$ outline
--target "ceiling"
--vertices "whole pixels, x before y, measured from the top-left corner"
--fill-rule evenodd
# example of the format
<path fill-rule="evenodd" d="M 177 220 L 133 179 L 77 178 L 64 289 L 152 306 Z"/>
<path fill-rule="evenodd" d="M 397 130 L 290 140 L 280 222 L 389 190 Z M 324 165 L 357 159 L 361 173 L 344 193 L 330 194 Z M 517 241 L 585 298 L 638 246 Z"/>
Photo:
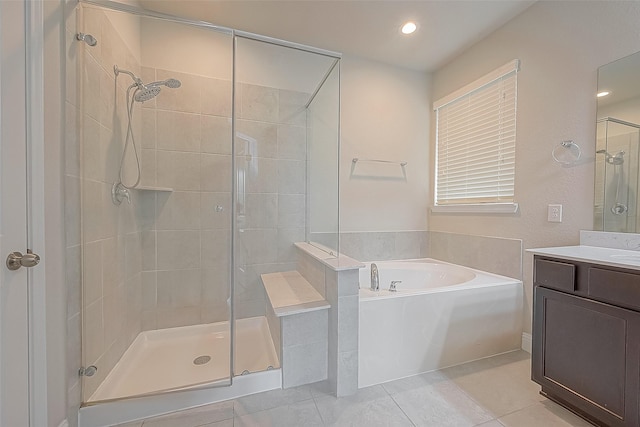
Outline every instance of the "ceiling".
<path fill-rule="evenodd" d="M 536 0 L 438 0 L 404 1 L 400 0 L 352 1 L 322 0 L 273 1 L 267 0 L 252 1 L 244 0 L 227 1 L 207 0 L 138 0 L 142 7 L 164 13 L 213 23 L 217 25 L 362 57 L 420 71 L 434 71 L 532 5 Z M 418 23 L 418 29 L 413 35 L 403 36 L 399 30 L 401 25 L 410 19 Z"/>

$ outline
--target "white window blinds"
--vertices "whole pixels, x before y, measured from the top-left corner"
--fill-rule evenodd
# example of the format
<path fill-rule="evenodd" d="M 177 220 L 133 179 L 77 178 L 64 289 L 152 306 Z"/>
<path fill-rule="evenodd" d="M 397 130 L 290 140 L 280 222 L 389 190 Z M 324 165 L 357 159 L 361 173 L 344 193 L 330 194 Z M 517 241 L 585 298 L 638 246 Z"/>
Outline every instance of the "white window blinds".
<path fill-rule="evenodd" d="M 468 204 L 507 203 L 514 201 L 515 153 L 517 81 L 519 61 L 515 60 L 433 104 L 437 114 L 436 167 L 436 206 Z"/>

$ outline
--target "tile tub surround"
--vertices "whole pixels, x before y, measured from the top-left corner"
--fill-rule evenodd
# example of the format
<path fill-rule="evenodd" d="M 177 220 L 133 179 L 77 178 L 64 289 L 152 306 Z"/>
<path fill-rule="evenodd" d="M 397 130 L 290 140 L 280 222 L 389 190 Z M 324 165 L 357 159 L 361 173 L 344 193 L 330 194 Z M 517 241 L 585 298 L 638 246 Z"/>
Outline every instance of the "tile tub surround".
<path fill-rule="evenodd" d="M 324 298 L 331 306 L 328 315 L 328 386 L 331 393 L 336 396 L 347 396 L 356 393 L 358 385 L 358 271 L 365 265 L 349 257 L 341 255 L 337 257 L 332 256 L 307 243 L 295 243 L 298 253 L 297 270 Z"/>
<path fill-rule="evenodd" d="M 328 394 L 326 382 L 284 390 L 275 390 L 133 423 L 123 424 L 118 427 L 151 427 L 170 426 L 195 427 L 205 425 L 212 427 L 274 425 L 283 427 L 314 426 L 386 426 L 527 427 L 591 427 L 589 423 L 540 395 L 538 386 L 530 380 L 530 360 L 527 353 L 518 351 L 437 371 L 362 389 L 352 396 L 337 398 Z"/>
<path fill-rule="evenodd" d="M 429 231 L 429 242 L 428 257 L 488 272 L 522 280 L 523 244 L 521 239 L 512 239 L 495 237 L 470 235 Z"/>
<path fill-rule="evenodd" d="M 421 258 L 429 256 L 428 252 L 429 248 L 429 232 L 420 230 L 415 231 L 360 232 L 344 232 L 340 233 L 340 252 L 355 259 L 364 261 Z"/>
<path fill-rule="evenodd" d="M 278 355 L 281 362 L 283 388 L 289 388 L 327 379 L 328 317 L 329 305 L 319 293 L 296 271 L 281 273 L 262 274 L 261 278 L 268 297 L 267 315 L 271 335 L 277 337 Z"/>
<path fill-rule="evenodd" d="M 522 241 L 518 239 L 510 239 L 494 237 L 469 235 L 431 231 L 390 231 L 386 232 L 340 232 L 340 252 L 350 257 L 364 261 L 377 261 L 422 258 L 428 257 L 513 278 L 522 279 Z"/>

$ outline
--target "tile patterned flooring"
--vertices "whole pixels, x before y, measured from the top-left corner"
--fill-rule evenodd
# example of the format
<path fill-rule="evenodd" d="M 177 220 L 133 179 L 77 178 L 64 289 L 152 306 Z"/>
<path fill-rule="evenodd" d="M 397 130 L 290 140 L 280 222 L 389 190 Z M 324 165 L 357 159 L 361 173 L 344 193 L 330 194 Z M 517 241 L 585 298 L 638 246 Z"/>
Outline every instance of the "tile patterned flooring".
<path fill-rule="evenodd" d="M 362 389 L 355 395 L 344 398 L 335 398 L 325 391 L 326 382 L 284 390 L 276 390 L 145 420 L 121 425 L 119 427 L 179 427 L 318 426 L 367 426 L 502 427 L 590 427 L 590 424 L 540 395 L 538 386 L 530 380 L 530 357 L 526 352 L 518 351 Z"/>

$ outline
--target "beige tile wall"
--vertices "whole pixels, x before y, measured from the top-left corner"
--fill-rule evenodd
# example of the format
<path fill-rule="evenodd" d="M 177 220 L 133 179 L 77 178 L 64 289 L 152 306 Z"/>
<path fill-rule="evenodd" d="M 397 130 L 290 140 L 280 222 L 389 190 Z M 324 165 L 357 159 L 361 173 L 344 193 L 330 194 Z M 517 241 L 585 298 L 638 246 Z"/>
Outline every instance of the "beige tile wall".
<path fill-rule="evenodd" d="M 487 236 L 480 236 L 429 231 L 393 231 L 389 232 L 345 232 L 340 234 L 340 249 L 341 253 L 362 261 L 375 261 L 395 259 L 406 259 L 428 257 L 518 279 L 522 279 L 522 258 L 523 254 L 522 241 L 518 239 L 510 239 Z"/>
<path fill-rule="evenodd" d="M 513 239 L 439 232 L 431 231 L 429 235 L 429 257 L 473 268 L 522 280 L 522 269 L 523 247 L 521 239 Z"/>
<path fill-rule="evenodd" d="M 143 251 L 143 330 L 227 320 L 228 316 L 232 183 L 231 110 L 232 90 L 230 82 L 201 76 L 143 67 L 142 73 L 146 82 L 176 77 L 182 84 L 179 89 L 163 88 L 159 96 L 143 104 L 142 117 L 142 185 L 173 188 L 172 192 L 146 192 L 154 208 L 142 237 Z M 291 270 L 296 259 L 292 243 L 304 239 L 304 225 L 306 137 L 304 104 L 307 98 L 304 94 L 239 83 L 237 90 L 239 100 L 236 143 L 238 184 L 241 189 L 237 209 L 238 214 L 236 312 L 238 318 L 265 315 L 265 295 L 259 280 L 259 273 Z"/>

